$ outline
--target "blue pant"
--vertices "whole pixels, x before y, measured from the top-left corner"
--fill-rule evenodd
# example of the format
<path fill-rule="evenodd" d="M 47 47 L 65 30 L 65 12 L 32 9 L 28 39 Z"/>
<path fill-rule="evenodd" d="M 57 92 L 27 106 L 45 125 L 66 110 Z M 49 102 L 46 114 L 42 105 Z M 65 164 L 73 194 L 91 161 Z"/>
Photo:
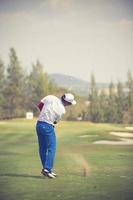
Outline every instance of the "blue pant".
<path fill-rule="evenodd" d="M 40 158 L 44 169 L 46 169 L 50 171 L 52 170 L 53 166 L 54 160 L 56 149 L 56 137 L 55 133 L 54 128 L 52 125 L 45 122 L 38 121 L 36 125 L 36 129 L 38 137 L 39 149 Z"/>

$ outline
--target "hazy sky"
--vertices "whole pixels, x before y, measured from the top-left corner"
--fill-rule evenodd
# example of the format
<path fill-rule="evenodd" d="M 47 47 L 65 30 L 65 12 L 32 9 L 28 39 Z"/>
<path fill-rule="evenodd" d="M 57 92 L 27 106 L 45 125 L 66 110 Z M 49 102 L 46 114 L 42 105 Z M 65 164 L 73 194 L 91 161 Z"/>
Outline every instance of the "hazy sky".
<path fill-rule="evenodd" d="M 95 73 L 96 80 L 101 82 L 110 81 L 110 80 L 115 81 L 120 80 L 125 81 L 128 69 L 129 69 L 133 72 L 133 0 L 0 0 L 0 56 L 6 63 L 8 62 L 9 48 L 14 47 L 21 62 L 27 68 L 38 59 L 44 64 L 45 70 L 49 73 L 60 73 L 74 76 L 89 81 L 91 72 Z"/>

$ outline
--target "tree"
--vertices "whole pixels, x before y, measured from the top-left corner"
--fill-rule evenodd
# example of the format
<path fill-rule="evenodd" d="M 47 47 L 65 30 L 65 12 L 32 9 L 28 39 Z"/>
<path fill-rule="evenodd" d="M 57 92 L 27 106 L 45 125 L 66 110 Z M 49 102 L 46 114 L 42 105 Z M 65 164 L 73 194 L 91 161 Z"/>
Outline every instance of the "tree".
<path fill-rule="evenodd" d="M 5 67 L 3 62 L 0 58 L 0 118 L 4 118 L 4 108 L 5 100 L 4 95 L 5 81 Z"/>
<path fill-rule="evenodd" d="M 32 69 L 30 74 L 27 78 L 26 90 L 27 92 L 27 109 L 29 109 L 35 112 L 37 111 L 35 105 L 36 104 L 37 104 L 39 100 L 48 94 L 49 86 L 49 82 L 47 74 L 44 72 L 44 68 L 42 64 L 41 64 L 39 60 L 37 60 L 35 64 L 32 65 Z"/>
<path fill-rule="evenodd" d="M 91 75 L 90 90 L 89 99 L 90 103 L 89 110 L 89 119 L 94 122 L 99 122 L 100 118 L 100 105 L 98 95 L 97 86 L 96 88 L 96 83 L 95 79 L 94 74 Z"/>
<path fill-rule="evenodd" d="M 127 81 L 127 87 L 129 92 L 128 93 L 128 106 L 131 108 L 133 108 L 133 80 L 132 73 L 129 71 L 128 70 L 127 76 L 128 80 Z"/>
<path fill-rule="evenodd" d="M 127 85 L 126 83 L 128 90 L 127 101 L 128 115 L 129 119 L 129 123 L 133 123 L 133 77 L 131 71 L 128 71 L 127 76 L 127 80 L 128 78 L 127 83 Z"/>
<path fill-rule="evenodd" d="M 120 82 L 118 82 L 117 85 L 117 94 L 116 98 L 117 110 L 117 121 L 118 123 L 122 123 L 123 121 L 123 117 L 125 106 L 125 95 L 123 89 L 123 84 Z"/>
<path fill-rule="evenodd" d="M 10 59 L 9 64 L 7 70 L 7 75 L 5 91 L 4 92 L 6 100 L 6 106 L 5 104 L 6 110 L 6 112 L 9 117 L 19 117 L 23 115 L 23 109 L 22 105 L 24 100 L 23 97 L 23 80 L 24 76 L 23 73 L 22 68 L 19 61 L 14 48 L 11 48 L 10 50 L 9 57 Z"/>
<path fill-rule="evenodd" d="M 108 111 L 107 113 L 108 103 L 108 98 L 104 90 L 105 89 L 103 89 L 100 94 L 99 97 L 100 110 L 99 114 L 100 120 L 100 122 L 107 122 L 107 118 L 108 116 L 107 117 Z"/>
<path fill-rule="evenodd" d="M 109 95 L 108 100 L 107 115 L 107 122 L 116 123 L 117 123 L 118 116 L 117 115 L 117 111 L 116 96 L 115 87 L 112 81 L 109 85 Z"/>
<path fill-rule="evenodd" d="M 89 100 L 92 101 L 96 99 L 97 97 L 97 90 L 95 78 L 94 74 L 91 74 L 90 88 Z"/>

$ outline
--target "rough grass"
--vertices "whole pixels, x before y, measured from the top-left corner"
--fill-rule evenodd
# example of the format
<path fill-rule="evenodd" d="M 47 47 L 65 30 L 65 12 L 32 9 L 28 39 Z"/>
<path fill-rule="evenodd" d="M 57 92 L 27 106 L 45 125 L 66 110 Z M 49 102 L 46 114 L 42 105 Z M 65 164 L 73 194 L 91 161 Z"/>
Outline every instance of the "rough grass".
<path fill-rule="evenodd" d="M 35 120 L 29 121 L 22 119 L 14 120 L 0 122 L 0 200 L 60 200 L 115 200 L 131 200 L 133 196 L 133 192 L 132 188 L 133 184 L 133 146 L 113 146 L 92 144 L 92 142 L 100 139 L 111 140 L 117 140 L 117 137 L 109 135 L 109 131 L 126 131 L 123 125 L 98 124 L 94 124 L 86 122 L 63 122 L 59 123 L 56 129 L 57 135 L 57 150 L 55 162 L 55 170 L 59 175 L 58 179 L 52 180 L 45 178 L 40 175 L 41 165 L 38 154 L 38 148 L 37 139 L 35 131 Z M 85 177 L 83 175 L 84 163 L 88 165 L 89 176 Z M 90 136 L 86 138 L 82 138 L 78 136 L 90 134 Z"/>

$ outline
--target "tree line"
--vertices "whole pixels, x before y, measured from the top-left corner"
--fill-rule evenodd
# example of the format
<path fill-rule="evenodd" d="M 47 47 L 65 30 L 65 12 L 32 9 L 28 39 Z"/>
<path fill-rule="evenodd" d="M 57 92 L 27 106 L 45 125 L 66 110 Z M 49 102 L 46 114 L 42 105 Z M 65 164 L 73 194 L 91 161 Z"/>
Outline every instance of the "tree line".
<path fill-rule="evenodd" d="M 116 123 L 133 123 L 133 77 L 130 71 L 128 71 L 127 74 L 127 79 L 126 83 L 123 83 L 119 81 L 115 84 L 112 82 L 109 84 L 108 93 L 103 89 L 99 95 L 99 91 L 96 85 L 95 77 L 92 73 L 91 78 L 89 101 L 90 103 L 88 107 L 88 111 L 86 113 L 86 118 L 93 122 Z"/>
<path fill-rule="evenodd" d="M 26 112 L 30 111 L 34 113 L 35 117 L 38 113 L 38 109 L 37 111 L 36 105 L 40 100 L 40 99 L 49 94 L 60 96 L 64 93 L 69 91 L 68 90 L 57 86 L 54 82 L 51 81 L 46 73 L 42 64 L 39 60 L 32 64 L 29 74 L 20 62 L 14 48 L 10 48 L 9 55 L 9 63 L 5 66 L 4 62 L 0 58 L 0 119 L 16 118 L 21 117 L 25 117 Z M 82 120 L 88 120 L 93 122 L 108 123 L 133 123 L 133 79 L 132 75 L 129 70 L 127 74 L 127 79 L 126 83 L 119 82 L 115 85 L 112 81 L 109 85 L 108 94 L 104 89 L 99 93 L 94 75 L 91 75 L 90 88 L 88 91 L 88 99 L 89 105 L 86 106 L 85 99 L 76 96 L 78 104 L 72 108 L 67 108 L 68 110 L 67 114 L 65 115 L 65 119 L 74 120 L 81 116 Z"/>
<path fill-rule="evenodd" d="M 9 63 L 6 67 L 3 62 L 1 58 L 0 61 L 0 119 L 15 118 L 21 117 L 25 117 L 25 113 L 28 111 L 32 111 L 35 116 L 38 112 L 36 105 L 40 99 L 49 94 L 59 94 L 66 91 L 64 90 L 66 89 L 59 88 L 49 79 L 47 74 L 44 70 L 44 66 L 43 66 L 38 59 L 36 63 L 32 64 L 30 73 L 26 72 L 26 70 L 21 64 L 14 48 L 10 48 L 9 57 Z"/>

